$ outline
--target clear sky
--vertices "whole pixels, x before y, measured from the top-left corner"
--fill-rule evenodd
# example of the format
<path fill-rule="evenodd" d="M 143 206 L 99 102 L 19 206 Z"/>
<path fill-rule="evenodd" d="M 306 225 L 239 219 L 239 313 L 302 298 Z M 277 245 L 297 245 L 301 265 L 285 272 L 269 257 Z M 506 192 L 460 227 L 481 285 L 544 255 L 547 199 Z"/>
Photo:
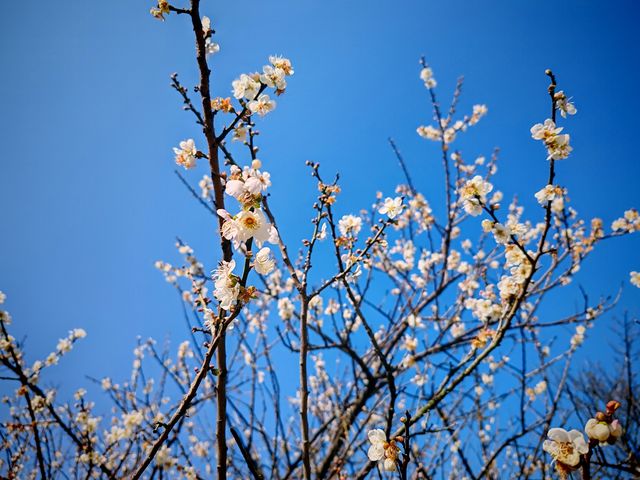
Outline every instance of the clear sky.
<path fill-rule="evenodd" d="M 546 67 L 555 70 L 561 89 L 573 96 L 579 112 L 567 125 L 575 152 L 558 166 L 558 182 L 568 187 L 573 204 L 585 217 L 601 216 L 607 225 L 627 208 L 640 205 L 640 165 L 637 154 L 640 71 L 639 65 L 640 7 L 634 1 L 450 1 L 312 0 L 220 2 L 204 0 L 202 11 L 212 18 L 222 50 L 213 60 L 215 94 L 229 95 L 231 80 L 240 73 L 260 68 L 271 53 L 291 57 L 296 71 L 275 112 L 260 124 L 260 156 L 273 177 L 272 206 L 279 213 L 283 236 L 294 245 L 306 235 L 314 187 L 303 161 L 320 161 L 325 171 L 342 173 L 341 214 L 369 206 L 377 189 L 388 193 L 402 178 L 386 139 L 393 135 L 412 169 L 417 185 L 435 205 L 442 200 L 437 147 L 416 136 L 415 127 L 432 119 L 425 91 L 418 78 L 418 59 L 423 53 L 434 69 L 442 99 L 446 99 L 460 74 L 466 78 L 461 109 L 486 102 L 490 114 L 460 142 L 467 155 L 489 155 L 494 145 L 501 148 L 501 167 L 495 183 L 508 197 L 518 192 L 525 205 L 533 205 L 533 193 L 545 184 L 547 167 L 541 146 L 530 138 L 529 127 L 548 116 Z M 27 337 L 31 353 L 44 356 L 71 327 L 84 327 L 89 335 L 55 371 L 54 381 L 83 385 L 83 375 L 127 377 L 136 336 L 182 341 L 186 336 L 178 297 L 153 266 L 155 259 L 178 260 L 173 244 L 179 235 L 212 267 L 217 250 L 213 220 L 193 200 L 175 176 L 171 147 L 199 133 L 169 84 L 169 74 L 178 71 L 187 86 L 196 80 L 192 35 L 186 18 L 172 17 L 162 24 L 149 16 L 150 1 L 113 0 L 109 2 L 68 0 L 61 2 L 6 2 L 0 17 L 0 137 L 3 151 L 0 163 L 0 290 L 6 291 L 17 337 Z M 596 298 L 626 285 L 617 313 L 639 314 L 640 291 L 628 285 L 629 270 L 640 270 L 640 236 L 609 243 L 590 259 L 578 280 Z M 609 314 L 588 341 L 588 352 L 607 343 Z M 580 299 L 574 289 L 556 307 L 569 308 Z M 196 183 L 204 170 L 186 175 Z"/>

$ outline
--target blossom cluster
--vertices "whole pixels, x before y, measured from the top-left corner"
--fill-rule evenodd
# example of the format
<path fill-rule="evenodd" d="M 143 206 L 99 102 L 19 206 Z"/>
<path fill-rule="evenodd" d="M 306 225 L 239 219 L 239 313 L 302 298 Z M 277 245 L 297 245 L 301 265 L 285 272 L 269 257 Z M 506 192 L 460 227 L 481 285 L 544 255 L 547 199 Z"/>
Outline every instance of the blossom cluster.
<path fill-rule="evenodd" d="M 568 158 L 568 157 L 573 148 L 569 145 L 570 138 L 569 134 L 562 134 L 563 127 L 557 127 L 554 121 L 550 119 L 546 119 L 543 124 L 535 124 L 531 129 L 532 138 L 543 141 L 548 153 L 547 160 L 559 160 Z"/>
<path fill-rule="evenodd" d="M 264 116 L 275 109 L 277 103 L 264 92 L 267 88 L 273 88 L 276 95 L 282 95 L 285 91 L 287 86 L 286 77 L 293 75 L 294 71 L 290 60 L 281 56 L 269 56 L 269 64 L 264 66 L 261 73 L 242 74 L 232 82 L 232 95 L 240 104 L 240 108 L 235 108 L 230 97 L 216 97 L 211 100 L 211 107 L 214 112 L 235 113 L 237 123 L 233 130 L 233 140 L 246 140 L 247 132 L 247 124 L 253 114 Z M 186 169 L 191 169 L 195 167 L 197 158 L 203 158 L 207 156 L 203 153 L 199 152 L 193 139 L 188 139 L 180 142 L 179 147 L 174 148 L 175 162 Z M 211 42 L 210 37 L 212 32 L 209 17 L 203 17 L 202 21 L 208 54 L 217 52 L 220 48 L 218 44 Z"/>
<path fill-rule="evenodd" d="M 581 467 L 588 468 L 589 457 L 587 455 L 590 449 L 597 445 L 604 446 L 613 444 L 624 434 L 620 421 L 614 418 L 614 414 L 620 406 L 619 402 L 612 400 L 607 403 L 605 412 L 597 412 L 595 417 L 588 420 L 584 428 L 589 441 L 585 440 L 584 435 L 578 430 L 567 431 L 561 428 L 551 428 L 547 434 L 548 439 L 543 442 L 543 449 L 551 455 L 556 464 L 556 468 L 562 479 L 566 478 L 570 472 L 574 471 Z"/>
<path fill-rule="evenodd" d="M 80 443 L 64 450 L 72 452 L 59 462 L 73 465 L 69 478 L 129 478 L 147 456 L 157 477 L 196 479 L 214 477 L 215 446 L 228 445 L 227 474 L 248 478 L 246 457 L 261 457 L 254 467 L 275 478 L 303 478 L 302 465 L 308 462 L 317 478 L 369 478 L 372 467 L 409 477 L 512 478 L 514 469 L 531 477 L 547 476 L 547 464 L 540 458 L 538 426 L 553 421 L 558 400 L 567 389 L 566 376 L 555 382 L 554 367 L 565 361 L 568 366 L 593 322 L 610 303 L 589 304 L 568 318 L 542 318 L 555 314 L 539 307 L 546 292 L 568 284 L 597 240 L 640 230 L 637 211 L 629 210 L 605 232 L 602 219 L 581 220 L 570 204 L 567 189 L 551 182 L 536 193 L 538 220 L 528 220 L 517 198 L 503 205 L 503 193 L 494 188 L 497 156 L 468 155 L 450 144 L 487 114 L 487 106 L 475 105 L 471 113 L 455 119 L 459 88 L 445 117 L 436 99 L 434 71 L 423 62 L 420 77 L 434 106 L 435 124 L 418 127 L 418 135 L 436 142 L 447 168 L 446 211 L 431 207 L 399 157 L 407 181 L 387 196 L 379 191 L 368 209 L 337 214 L 340 184 L 321 181 L 318 164 L 310 164 L 318 189 L 310 235 L 290 257 L 266 198 L 273 180 L 258 158 L 256 121 L 277 107 L 271 96 L 284 93 L 293 70 L 290 60 L 273 56 L 260 72 L 240 74 L 232 83 L 232 95 L 209 99 L 213 120 L 228 119 L 224 127 L 210 131 L 227 165 L 202 178 L 191 192 L 220 225 L 223 259 L 210 276 L 189 245 L 178 239 L 176 247 L 184 263 L 155 262 L 167 281 L 179 291 L 192 338 L 179 344 L 175 360 L 152 341 L 137 341 L 130 378 L 119 384 L 106 377 L 97 382 L 114 403 L 112 416 L 97 415 L 84 389 L 77 390 L 72 403 L 54 407 L 55 391 L 34 389 L 43 368 L 56 363 L 85 332 L 77 329 L 59 341 L 51 357 L 27 365 L 14 338 L 5 333 L 0 339 L 0 360 L 13 366 L 15 356 L 27 382 L 9 400 L 11 421 L 5 425 L 15 445 L 34 445 L 32 435 L 63 418 Z M 614 414 L 620 404 L 611 402 L 579 431 L 552 428 L 543 446 L 562 476 L 587 465 L 592 449 L 620 443 L 623 428 Z M 533 137 L 544 142 L 550 159 L 566 158 L 571 150 L 568 136 L 550 120 L 531 129 Z M 176 163 L 188 170 L 208 156 L 189 138 L 174 149 Z M 302 383 L 287 396 L 289 409 L 279 406 L 290 369 L 276 362 L 295 354 Z M 228 427 L 212 439 L 210 398 L 222 403 L 228 395 Z M 202 32 L 196 32 L 199 56 L 218 52 L 209 18 L 202 17 Z M 235 329 L 225 337 L 226 358 L 206 359 L 214 328 Z M 553 105 L 563 118 L 577 111 L 562 90 L 553 96 Z M 520 403 L 516 441 L 511 418 L 503 424 L 499 407 Z M 574 326 L 563 342 L 540 333 L 556 325 Z M 177 9 L 159 0 L 153 15 L 161 19 Z M 299 433 L 305 415 L 308 438 L 299 443 L 290 440 Z M 236 149 L 249 148 L 249 165 L 239 162 Z M 153 377 L 142 366 L 153 358 L 160 375 Z M 393 432 L 399 411 L 407 411 L 403 428 Z M 248 283 L 251 270 L 261 277 L 259 288 Z M 633 271 L 630 280 L 640 287 L 640 273 Z M 282 268 L 271 253 L 277 244 Z M 162 428 L 170 440 L 159 446 Z M 0 311 L 3 327 L 11 317 Z M 33 458 L 12 463 L 35 464 Z M 173 413 L 181 418 L 172 428 Z M 178 392 L 177 402 L 166 390 Z M 324 249 L 331 257 L 317 258 Z"/>
<path fill-rule="evenodd" d="M 257 273 L 264 275 L 271 273 L 275 267 L 275 262 L 271 256 L 271 250 L 267 247 L 261 247 L 266 242 L 274 244 L 278 242 L 278 233 L 274 226 L 269 223 L 262 209 L 262 196 L 271 184 L 269 173 L 261 171 L 262 163 L 255 158 L 250 167 L 240 168 L 234 165 L 230 168 L 230 174 L 226 180 L 225 189 L 226 194 L 234 198 L 240 205 L 240 211 L 234 215 L 223 209 L 218 209 L 217 213 L 223 221 L 221 233 L 224 238 L 231 241 L 237 250 L 242 250 L 247 256 L 252 257 L 251 251 L 247 251 L 249 241 L 253 241 L 260 249 L 253 259 L 252 265 Z M 253 298 L 253 290 L 241 288 L 238 277 L 232 273 L 236 263 L 232 260 L 228 262 L 222 262 L 219 268 L 214 273 L 215 288 L 214 295 L 221 304 L 221 308 L 228 311 L 243 293 L 246 300 Z"/>
<path fill-rule="evenodd" d="M 380 429 L 376 429 L 368 431 L 368 438 L 371 444 L 368 450 L 368 458 L 374 462 L 381 462 L 385 471 L 394 471 L 396 468 L 396 463 L 398 459 L 399 448 L 398 447 L 395 440 L 388 440 L 384 431 Z"/>

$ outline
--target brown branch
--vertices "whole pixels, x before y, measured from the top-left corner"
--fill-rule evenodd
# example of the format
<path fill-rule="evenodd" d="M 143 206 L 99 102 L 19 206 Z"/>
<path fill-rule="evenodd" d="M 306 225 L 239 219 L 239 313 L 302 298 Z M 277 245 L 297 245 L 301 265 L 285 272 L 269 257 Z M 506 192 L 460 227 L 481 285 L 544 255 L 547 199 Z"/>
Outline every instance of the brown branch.
<path fill-rule="evenodd" d="M 140 478 L 167 439 L 171 431 L 176 425 L 186 414 L 188 410 L 191 406 L 201 383 L 208 374 L 210 369 L 210 362 L 221 341 L 221 334 L 232 321 L 239 315 L 241 309 L 239 306 L 223 323 L 219 333 L 211 342 L 206 352 L 204 360 L 201 365 L 196 376 L 192 382 L 189 389 L 181 401 L 178 407 L 167 423 L 163 425 L 163 431 L 153 444 L 143 461 L 136 470 L 131 479 L 136 480 Z"/>

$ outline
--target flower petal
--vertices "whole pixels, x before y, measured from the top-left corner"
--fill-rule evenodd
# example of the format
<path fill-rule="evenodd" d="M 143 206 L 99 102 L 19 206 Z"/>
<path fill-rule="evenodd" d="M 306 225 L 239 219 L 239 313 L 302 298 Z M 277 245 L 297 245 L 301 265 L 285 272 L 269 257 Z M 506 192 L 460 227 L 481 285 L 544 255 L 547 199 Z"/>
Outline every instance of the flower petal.
<path fill-rule="evenodd" d="M 225 192 L 229 195 L 235 197 L 233 198 L 237 198 L 242 194 L 245 187 L 244 183 L 239 180 L 232 179 L 227 181 L 225 188 Z"/>
<path fill-rule="evenodd" d="M 394 459 L 387 458 L 384 462 L 384 470 L 387 471 L 394 471 L 396 467 L 396 463 Z"/>
<path fill-rule="evenodd" d="M 385 443 L 386 441 L 386 436 L 385 432 L 381 429 L 373 429 L 368 432 L 368 437 L 369 441 L 373 444 L 381 443 Z"/>
<path fill-rule="evenodd" d="M 368 456 L 369 460 L 374 461 L 380 461 L 384 456 L 384 448 L 382 444 L 377 442 L 373 444 L 369 448 L 368 452 Z"/>
<path fill-rule="evenodd" d="M 547 435 L 549 439 L 553 440 L 557 442 L 570 442 L 571 439 L 567 431 L 561 428 L 553 428 L 549 430 Z"/>
<path fill-rule="evenodd" d="M 551 455 L 555 458 L 557 455 L 559 451 L 558 445 L 555 441 L 545 440 L 543 443 L 543 450 L 545 451 Z"/>

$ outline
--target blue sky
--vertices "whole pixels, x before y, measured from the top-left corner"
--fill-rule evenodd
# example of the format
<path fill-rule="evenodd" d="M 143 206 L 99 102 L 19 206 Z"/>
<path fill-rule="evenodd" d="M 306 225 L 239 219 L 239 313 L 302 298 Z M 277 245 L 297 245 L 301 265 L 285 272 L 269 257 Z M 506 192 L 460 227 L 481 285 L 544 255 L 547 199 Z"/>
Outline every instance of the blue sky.
<path fill-rule="evenodd" d="M 468 156 L 489 155 L 494 146 L 501 147 L 500 171 L 495 182 L 508 198 L 517 192 L 525 204 L 533 206 L 533 193 L 545 184 L 547 167 L 541 146 L 530 138 L 529 127 L 548 116 L 546 67 L 556 71 L 561 88 L 574 98 L 580 113 L 566 125 L 575 149 L 571 159 L 558 165 L 558 181 L 569 188 L 573 206 L 588 217 L 601 216 L 607 225 L 629 207 L 640 206 L 640 164 L 636 157 L 639 68 L 640 9 L 635 2 L 390 1 L 279 1 L 205 2 L 201 11 L 212 18 L 222 50 L 213 60 L 213 91 L 228 96 L 231 82 L 238 74 L 260 68 L 271 53 L 291 57 L 296 71 L 275 112 L 260 123 L 260 155 L 274 180 L 272 206 L 279 214 L 283 235 L 293 245 L 307 235 L 311 209 L 289 207 L 312 203 L 315 189 L 303 161 L 320 161 L 326 173 L 342 172 L 341 214 L 369 206 L 377 190 L 389 193 L 402 178 L 386 139 L 394 136 L 414 174 L 417 185 L 435 205 L 441 200 L 438 148 L 415 135 L 415 127 L 432 119 L 426 94 L 418 78 L 418 58 L 424 53 L 436 73 L 441 99 L 447 99 L 459 74 L 466 76 L 461 110 L 479 102 L 489 105 L 489 115 L 459 143 Z M 6 292 L 17 338 L 26 336 L 33 355 L 45 355 L 69 329 L 82 326 L 89 335 L 57 369 L 54 381 L 90 374 L 126 378 L 136 337 L 173 338 L 177 343 L 186 337 L 177 296 L 152 266 L 155 259 L 176 260 L 175 237 L 182 237 L 212 266 L 216 259 L 215 226 L 175 177 L 171 146 L 199 132 L 169 86 L 169 74 L 177 71 L 187 86 L 196 82 L 192 34 L 185 18 L 171 17 L 163 24 L 147 14 L 152 2 L 116 0 L 103 4 L 78 0 L 57 3 L 9 2 L 0 17 L 1 106 L 0 133 L 4 153 L 0 162 L 0 290 Z M 589 261 L 578 281 L 594 296 L 613 293 L 624 282 L 625 292 L 616 313 L 639 313 L 640 292 L 628 284 L 628 271 L 640 269 L 639 236 L 604 245 Z M 588 342 L 592 350 L 607 340 L 607 323 Z M 559 310 L 573 304 L 577 295 L 558 303 Z M 196 183 L 204 170 L 187 174 Z"/>

